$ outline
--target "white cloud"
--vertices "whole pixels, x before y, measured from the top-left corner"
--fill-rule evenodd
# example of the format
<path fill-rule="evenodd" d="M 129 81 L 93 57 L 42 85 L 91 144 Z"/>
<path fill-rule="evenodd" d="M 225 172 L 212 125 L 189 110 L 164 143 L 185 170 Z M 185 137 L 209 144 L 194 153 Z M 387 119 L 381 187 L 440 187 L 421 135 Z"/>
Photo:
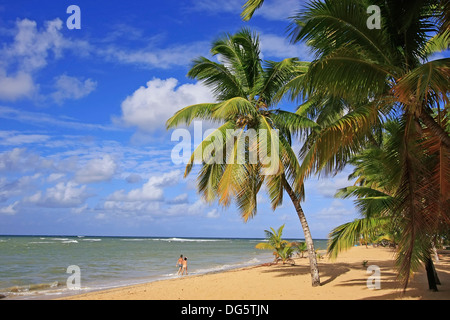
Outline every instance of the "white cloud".
<path fill-rule="evenodd" d="M 33 73 L 46 66 L 49 53 L 53 52 L 55 57 L 59 57 L 64 46 L 63 38 L 60 32 L 63 22 L 59 19 L 45 22 L 45 30 L 37 30 L 37 22 L 26 19 L 16 21 L 16 28 L 13 42 L 4 46 L 0 53 L 0 99 L 12 101 L 24 97 L 30 98 L 37 91 L 37 86 L 34 82 L 33 77 Z"/>
<path fill-rule="evenodd" d="M 47 181 L 50 182 L 54 182 L 59 180 L 65 177 L 67 175 L 60 173 L 52 173 L 48 176 Z"/>
<path fill-rule="evenodd" d="M 54 93 L 50 94 L 57 104 L 62 104 L 65 100 L 70 99 L 76 100 L 84 97 L 88 95 L 97 88 L 97 82 L 90 79 L 85 80 L 84 82 L 77 78 L 65 75 L 61 75 L 55 79 L 55 86 L 56 90 Z"/>
<path fill-rule="evenodd" d="M 32 171 L 38 169 L 43 169 L 48 168 L 54 163 L 50 160 L 42 159 L 39 155 L 29 152 L 23 148 L 15 148 L 0 154 L 0 172 L 21 172 Z"/>
<path fill-rule="evenodd" d="M 260 16 L 268 20 L 286 20 L 290 17 L 294 15 L 300 8 L 302 1 L 300 0 L 266 0 L 261 8 L 255 12 L 254 17 Z"/>
<path fill-rule="evenodd" d="M 141 49 L 134 49 L 122 48 L 115 45 L 111 45 L 106 48 L 97 49 L 97 54 L 108 60 L 125 64 L 136 65 L 140 67 L 149 68 L 167 69 L 172 67 L 181 66 L 187 66 L 195 57 L 207 54 L 210 43 L 203 41 L 186 44 L 180 44 L 167 48 L 153 47 L 155 46 Z"/>
<path fill-rule="evenodd" d="M 47 135 L 37 134 L 26 134 L 20 133 L 16 131 L 0 131 L 0 145 L 15 146 L 26 144 L 31 144 L 48 141 L 51 137 Z"/>
<path fill-rule="evenodd" d="M 343 188 L 352 185 L 352 181 L 349 181 L 347 176 L 345 176 L 345 173 L 342 173 L 332 178 L 324 178 L 318 181 L 315 185 L 315 187 L 318 193 L 326 197 L 328 197 L 332 198 L 340 188 Z"/>
<path fill-rule="evenodd" d="M 314 218 L 335 221 L 343 221 L 348 222 L 348 220 L 354 217 L 355 213 L 353 209 L 349 209 L 345 207 L 344 203 L 340 200 L 336 200 L 338 199 L 332 201 L 331 206 L 321 209 Z"/>
<path fill-rule="evenodd" d="M 259 17 L 269 20 L 285 20 L 295 14 L 295 12 L 299 10 L 302 2 L 301 0 L 265 0 L 263 6 L 254 13 L 254 18 Z M 199 11 L 203 11 L 218 14 L 226 12 L 238 15 L 243 11 L 242 6 L 247 1 L 241 0 L 230 0 L 226 1 L 206 0 L 195 0 L 191 9 Z"/>
<path fill-rule="evenodd" d="M 0 208 L 0 214 L 9 215 L 15 215 L 17 212 L 17 206 L 19 203 L 19 201 L 17 201 L 12 204 L 8 206 Z"/>
<path fill-rule="evenodd" d="M 204 11 L 217 14 L 225 12 L 240 14 L 242 8 L 243 2 L 240 0 L 216 1 L 214 0 L 197 0 L 193 1 L 191 9 L 199 11 Z"/>
<path fill-rule="evenodd" d="M 262 54 L 266 57 L 273 57 L 279 59 L 291 58 L 296 57 L 303 61 L 310 61 L 314 58 L 309 49 L 304 43 L 291 44 L 286 36 L 281 36 L 273 34 L 266 34 L 262 33 L 260 36 L 260 42 L 261 50 Z"/>
<path fill-rule="evenodd" d="M 148 181 L 140 188 L 134 189 L 127 193 L 123 190 L 116 191 L 107 199 L 110 201 L 123 201 L 127 202 L 146 201 L 162 201 L 164 198 L 164 192 L 163 187 L 172 186 L 178 183 L 181 177 L 181 172 L 177 171 L 173 171 L 164 174 L 160 176 L 154 176 L 150 177 Z"/>
<path fill-rule="evenodd" d="M 56 116 L 40 112 L 32 112 L 20 110 L 15 109 L 10 107 L 0 106 L 0 118 L 12 120 L 24 123 L 42 127 L 46 128 L 49 126 L 54 126 L 66 128 L 70 128 L 78 130 L 98 130 L 117 131 L 122 130 L 116 126 L 110 125 L 103 125 L 78 121 L 77 120 L 62 116 Z"/>
<path fill-rule="evenodd" d="M 78 207 L 84 204 L 85 200 L 91 196 L 87 191 L 87 187 L 83 185 L 84 186 L 79 186 L 77 183 L 69 181 L 68 183 L 60 182 L 56 186 L 48 188 L 44 194 L 40 191 L 31 196 L 26 199 L 30 202 L 43 207 L 56 208 L 69 208 Z"/>
<path fill-rule="evenodd" d="M 7 75 L 5 70 L 0 69 L 0 98 L 7 101 L 14 101 L 18 99 L 25 98 L 31 98 L 37 89 L 35 85 L 31 75 L 22 71 L 17 72 L 15 75 Z"/>
<path fill-rule="evenodd" d="M 194 216 L 203 214 L 203 211 L 207 208 L 207 204 L 201 199 L 198 199 L 196 202 L 192 203 L 184 203 L 172 205 L 164 210 L 163 214 L 167 216 L 185 216 L 187 215 Z"/>
<path fill-rule="evenodd" d="M 29 190 L 34 188 L 35 181 L 39 178 L 40 174 L 36 174 L 32 176 L 23 176 L 19 178 L 11 180 L 4 178 L 0 178 L 0 202 L 4 202 L 11 198 L 16 196 L 20 196 L 24 194 Z"/>
<path fill-rule="evenodd" d="M 189 84 L 184 84 L 177 87 L 178 83 L 177 79 L 171 78 L 164 80 L 156 78 L 147 82 L 146 86 L 142 86 L 122 102 L 122 115 L 120 121 L 125 125 L 138 127 L 141 131 L 150 132 L 164 128 L 166 120 L 172 116 L 177 111 L 183 107 L 193 104 L 211 102 L 215 100 L 209 89 L 201 83 Z"/>
<path fill-rule="evenodd" d="M 75 174 L 75 181 L 81 183 L 88 183 L 106 181 L 110 180 L 116 172 L 117 166 L 113 158 L 109 155 L 105 155 L 101 158 L 93 159 L 89 161 L 78 170 Z"/>
<path fill-rule="evenodd" d="M 44 21 L 44 28 L 38 28 L 37 22 L 27 19 L 17 20 L 15 30 L 11 32 L 14 36 L 13 40 L 4 44 L 0 51 L 0 99 L 10 101 L 24 98 L 38 97 L 39 85 L 35 83 L 34 77 L 38 71 L 42 69 L 48 65 L 49 61 L 58 59 L 62 57 L 65 50 L 76 50 L 77 54 L 81 55 L 86 51 L 89 46 L 86 42 L 64 38 L 62 33 L 63 23 L 59 18 L 49 21 Z M 65 99 L 72 98 L 78 98 L 85 95 L 93 90 L 94 81 L 87 79 L 83 85 L 74 82 L 72 77 L 70 85 L 68 85 L 68 79 L 62 76 L 56 81 L 57 91 L 54 97 L 59 102 Z"/>
<path fill-rule="evenodd" d="M 177 196 L 173 199 L 169 200 L 168 202 L 172 204 L 178 204 L 187 203 L 188 201 L 188 194 L 186 193 L 184 193 Z"/>
<path fill-rule="evenodd" d="M 220 217 L 220 216 L 219 212 L 217 208 L 215 208 L 213 209 L 206 214 L 207 219 L 208 218 L 212 218 L 215 219 Z"/>
<path fill-rule="evenodd" d="M 151 177 L 139 188 L 133 189 L 127 192 L 123 190 L 116 191 L 107 198 L 103 205 L 103 209 L 110 214 L 134 217 L 146 217 L 151 219 L 184 216 L 194 216 L 203 215 L 205 210 L 209 206 L 203 200 L 199 199 L 192 203 L 188 199 L 188 194 L 184 193 L 180 194 L 174 198 L 170 199 L 165 199 L 165 190 L 173 186 L 178 185 L 182 176 L 181 171 L 174 171 Z M 211 210 L 206 217 L 215 218 L 218 216 L 218 212 Z"/>
<path fill-rule="evenodd" d="M 71 46 L 63 37 L 61 31 L 63 24 L 61 20 L 58 18 L 51 21 L 46 21 L 44 30 L 38 30 L 36 22 L 26 19 L 16 21 L 16 33 L 12 44 L 3 49 L 2 54 L 10 62 L 12 61 L 17 63 L 20 69 L 26 72 L 31 72 L 41 68 L 47 65 L 48 55 L 52 52 L 54 57 L 60 57 L 63 49 Z"/>

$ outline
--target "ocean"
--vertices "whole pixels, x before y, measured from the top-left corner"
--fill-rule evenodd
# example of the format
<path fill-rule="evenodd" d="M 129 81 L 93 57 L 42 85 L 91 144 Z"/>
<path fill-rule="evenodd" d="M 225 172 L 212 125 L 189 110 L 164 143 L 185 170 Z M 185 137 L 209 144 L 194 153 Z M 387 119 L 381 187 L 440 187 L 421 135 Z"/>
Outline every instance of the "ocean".
<path fill-rule="evenodd" d="M 176 263 L 181 254 L 188 258 L 188 275 L 196 275 L 222 271 L 270 262 L 273 260 L 272 252 L 255 249 L 255 245 L 264 239 L 191 238 L 117 237 L 59 236 L 0 236 L 0 295 L 5 299 L 50 299 L 70 295 L 178 277 Z M 316 249 L 326 249 L 326 240 L 315 240 Z"/>

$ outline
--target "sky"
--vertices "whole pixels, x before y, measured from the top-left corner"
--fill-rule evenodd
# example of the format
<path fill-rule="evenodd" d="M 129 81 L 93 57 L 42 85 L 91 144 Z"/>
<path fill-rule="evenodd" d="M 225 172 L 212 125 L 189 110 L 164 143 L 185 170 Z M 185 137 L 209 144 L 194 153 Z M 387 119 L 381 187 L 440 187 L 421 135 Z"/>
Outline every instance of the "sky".
<path fill-rule="evenodd" d="M 224 33 L 233 33 L 245 26 L 260 34 L 262 58 L 276 61 L 295 56 L 307 61 L 313 58 L 304 44 L 290 45 L 286 37 L 287 19 L 301 4 L 300 0 L 267 1 L 250 22 L 243 22 L 239 17 L 244 0 L 216 1 L 212 0 L 122 1 L 45 0 L 39 1 L 0 1 L 0 235 L 83 235 L 116 236 L 205 237 L 264 237 L 264 230 L 285 224 L 284 236 L 298 239 L 304 236 L 293 205 L 286 195 L 282 206 L 273 211 L 265 192 L 258 194 L 258 214 L 245 224 L 233 204 L 225 209 L 216 203 L 206 204 L 196 191 L 196 166 L 188 178 L 183 177 L 184 165 L 171 160 L 172 151 L 179 141 L 173 141 L 172 132 L 165 129 L 165 121 L 181 108 L 191 104 L 214 101 L 213 95 L 203 84 L 186 77 L 193 59 L 199 56 L 211 57 L 209 51 L 211 43 Z M 306 201 L 302 204 L 314 239 L 326 238 L 331 229 L 358 216 L 352 201 L 333 198 L 336 190 L 351 184 L 347 178 L 352 168 L 348 168 L 333 178 L 311 178 L 306 183 Z M 71 28 L 72 11 L 66 9 L 74 4 L 80 8 L 79 29 Z M 294 110 L 296 105 L 284 101 L 280 107 L 287 110 Z"/>

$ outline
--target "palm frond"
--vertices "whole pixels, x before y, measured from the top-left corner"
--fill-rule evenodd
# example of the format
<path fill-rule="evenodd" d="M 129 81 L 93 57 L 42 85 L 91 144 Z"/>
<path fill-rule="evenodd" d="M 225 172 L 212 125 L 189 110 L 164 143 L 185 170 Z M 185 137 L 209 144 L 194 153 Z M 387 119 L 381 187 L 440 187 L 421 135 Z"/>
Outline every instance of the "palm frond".
<path fill-rule="evenodd" d="M 173 128 L 182 125 L 180 124 L 190 125 L 194 119 L 209 120 L 217 120 L 217 117 L 213 117 L 213 112 L 217 104 L 213 103 L 204 103 L 188 106 L 176 112 L 172 117 L 167 120 L 166 125 L 167 129 Z"/>
<path fill-rule="evenodd" d="M 450 58 L 445 58 L 428 62 L 416 68 L 398 80 L 397 84 L 392 89 L 392 91 L 399 101 L 408 106 L 410 112 L 419 113 L 424 105 L 433 105 L 438 104 L 441 100 L 445 103 L 449 103 L 448 95 L 450 86 Z"/>
<path fill-rule="evenodd" d="M 376 217 L 372 218 L 355 219 L 354 221 L 346 223 L 335 228 L 330 233 L 327 248 L 327 253 L 331 259 L 335 259 L 340 252 L 347 250 L 360 242 L 362 238 L 368 239 L 378 234 L 381 230 L 385 230 L 386 225 L 390 223 L 390 218 Z"/>
<path fill-rule="evenodd" d="M 424 50 L 423 55 L 428 57 L 436 53 L 444 51 L 449 49 L 450 48 L 450 44 L 449 40 L 450 36 L 450 29 L 446 30 L 441 33 L 437 34 L 432 38 L 431 38 L 423 49 Z"/>
<path fill-rule="evenodd" d="M 250 117 L 255 120 L 259 115 L 256 109 L 247 99 L 240 97 L 233 97 L 217 104 L 216 105 L 212 113 L 212 117 L 220 119 L 234 120 L 240 116 L 245 116 Z"/>
<path fill-rule="evenodd" d="M 193 65 L 187 75 L 191 78 L 201 81 L 211 88 L 217 100 L 221 101 L 238 96 L 245 97 L 245 93 L 239 81 L 236 77 L 225 65 L 214 62 L 204 57 L 199 57 L 193 61 Z"/>
<path fill-rule="evenodd" d="M 204 162 L 205 158 L 205 154 L 209 156 L 212 153 L 206 154 L 204 151 L 207 147 L 211 145 L 215 148 L 214 142 L 216 138 L 221 137 L 222 141 L 226 141 L 227 134 L 227 130 L 231 130 L 235 128 L 234 122 L 228 121 L 208 135 L 197 147 L 193 152 L 186 166 L 184 176 L 185 178 L 191 172 L 192 168 L 195 163 L 200 163 Z M 224 163 L 223 161 L 219 163 Z"/>
<path fill-rule="evenodd" d="M 290 36 L 293 42 L 305 41 L 316 51 L 317 55 L 328 55 L 332 50 L 342 47 L 358 47 L 358 49 L 368 55 L 371 60 L 387 64 L 392 64 L 391 58 L 387 49 L 388 42 L 384 30 L 370 30 L 367 26 L 367 14 L 366 12 L 368 4 L 362 1 L 354 1 L 350 0 L 334 1 L 327 0 L 325 1 L 311 1 L 307 7 L 292 18 L 292 23 L 290 27 Z"/>
<path fill-rule="evenodd" d="M 249 21 L 252 17 L 255 11 L 261 7 L 263 5 L 264 1 L 265 0 L 248 0 L 243 6 L 243 12 L 242 10 L 241 16 L 244 21 Z"/>

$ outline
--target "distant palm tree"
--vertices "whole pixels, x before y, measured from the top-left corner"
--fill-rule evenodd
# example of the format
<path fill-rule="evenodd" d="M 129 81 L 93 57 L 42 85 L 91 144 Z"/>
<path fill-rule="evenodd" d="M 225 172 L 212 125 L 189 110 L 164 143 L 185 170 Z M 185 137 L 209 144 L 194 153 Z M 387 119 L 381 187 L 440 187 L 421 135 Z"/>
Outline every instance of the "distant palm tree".
<path fill-rule="evenodd" d="M 296 155 L 291 146 L 292 136 L 313 130 L 317 125 L 312 121 L 300 115 L 274 108 L 280 100 L 285 83 L 294 77 L 304 74 L 307 68 L 307 63 L 303 63 L 294 58 L 277 62 L 260 60 L 259 37 L 245 28 L 233 35 L 227 34 L 213 43 L 211 53 L 219 59 L 219 63 L 203 57 L 195 59 L 188 76 L 203 82 L 212 88 L 218 102 L 212 102 L 194 105 L 183 108 L 167 121 L 167 128 L 172 128 L 182 124 L 189 124 L 195 119 L 209 120 L 220 123 L 220 127 L 204 140 L 192 154 L 189 162 L 186 167 L 185 176 L 189 174 L 196 159 L 200 159 L 201 167 L 198 177 L 198 190 L 207 201 L 218 200 L 221 205 L 228 206 L 235 199 L 245 222 L 257 213 L 257 195 L 264 183 L 268 191 L 273 210 L 282 203 L 284 192 L 288 194 L 293 203 L 301 223 L 310 258 L 312 286 L 320 285 L 320 280 L 312 237 L 301 204 L 304 194 L 303 184 L 296 184 L 296 176 L 299 166 Z M 248 161 L 251 156 L 251 151 L 257 151 L 269 155 L 272 173 L 262 159 L 252 163 Z M 245 146 L 245 162 L 238 163 L 238 145 Z M 253 131 L 257 136 L 257 142 L 253 142 L 247 137 Z M 231 137 L 226 133 L 230 130 L 235 133 Z M 211 156 L 205 160 L 205 151 Z"/>
<path fill-rule="evenodd" d="M 255 248 L 262 250 L 273 250 L 274 258 L 274 262 L 278 262 L 280 259 L 283 263 L 283 264 L 290 261 L 294 250 L 293 244 L 291 242 L 282 239 L 282 233 L 285 225 L 283 225 L 277 229 L 279 230 L 275 230 L 271 227 L 270 230 L 265 230 L 266 238 L 267 242 L 263 242 L 256 244 Z"/>
<path fill-rule="evenodd" d="M 307 246 L 305 242 L 292 242 L 291 245 L 293 247 L 294 251 L 296 251 L 298 255 L 302 258 L 304 257 L 304 252 L 307 252 Z"/>

